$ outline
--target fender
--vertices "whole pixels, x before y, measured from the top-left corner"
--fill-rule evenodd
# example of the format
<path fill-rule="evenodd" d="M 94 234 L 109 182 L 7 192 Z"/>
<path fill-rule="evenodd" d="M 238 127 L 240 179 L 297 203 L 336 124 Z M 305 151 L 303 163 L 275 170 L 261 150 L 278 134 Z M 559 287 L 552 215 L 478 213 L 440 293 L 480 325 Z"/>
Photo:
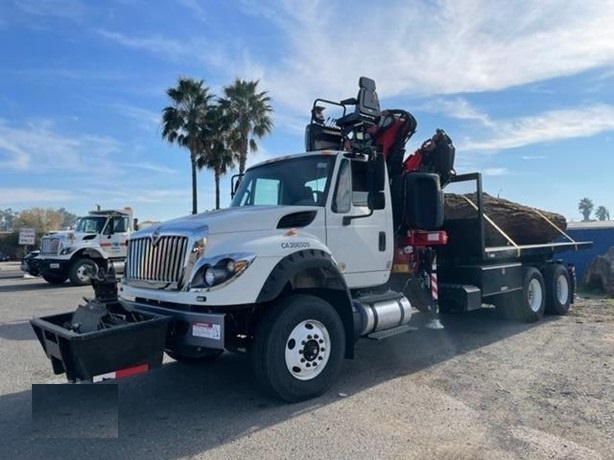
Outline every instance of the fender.
<path fill-rule="evenodd" d="M 100 259 L 104 260 L 105 262 L 108 258 L 105 253 L 98 249 L 94 247 L 87 247 L 78 250 L 72 254 L 70 258 L 71 262 L 80 257 L 86 256 L 93 260 Z"/>
<path fill-rule="evenodd" d="M 263 303 L 272 301 L 281 295 L 285 287 L 289 284 L 293 290 L 300 289 L 310 289 L 319 291 L 317 295 L 328 301 L 338 313 L 344 325 L 346 340 L 346 358 L 354 358 L 354 318 L 350 292 L 343 276 L 339 271 L 331 256 L 323 250 L 311 249 L 298 251 L 288 255 L 279 261 L 270 273 L 257 298 L 257 303 Z"/>

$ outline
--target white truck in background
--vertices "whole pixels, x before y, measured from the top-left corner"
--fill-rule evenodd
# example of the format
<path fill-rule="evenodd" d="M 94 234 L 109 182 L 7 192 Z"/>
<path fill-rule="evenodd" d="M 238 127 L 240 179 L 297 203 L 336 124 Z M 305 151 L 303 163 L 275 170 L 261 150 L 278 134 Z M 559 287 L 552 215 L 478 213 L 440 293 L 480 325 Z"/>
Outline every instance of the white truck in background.
<path fill-rule="evenodd" d="M 95 273 L 100 268 L 106 268 L 111 263 L 117 273 L 122 273 L 126 257 L 127 239 L 136 229 L 137 220 L 133 218 L 133 210 L 129 206 L 120 210 L 112 209 L 90 211 L 88 215 L 78 218 L 72 230 L 55 232 L 44 236 L 41 241 L 40 251 L 36 259 L 40 268 L 41 275 L 49 284 L 63 284 L 68 278 L 73 285 L 79 286 L 89 284 L 91 273 Z"/>

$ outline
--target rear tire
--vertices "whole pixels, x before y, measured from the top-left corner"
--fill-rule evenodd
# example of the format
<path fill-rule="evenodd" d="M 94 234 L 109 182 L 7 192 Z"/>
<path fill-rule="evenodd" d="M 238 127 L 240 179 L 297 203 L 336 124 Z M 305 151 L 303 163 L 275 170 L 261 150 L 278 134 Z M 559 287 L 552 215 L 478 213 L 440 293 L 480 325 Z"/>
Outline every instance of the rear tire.
<path fill-rule="evenodd" d="M 545 286 L 545 312 L 549 314 L 564 315 L 568 313 L 570 306 L 573 293 L 569 274 L 566 268 L 560 264 L 549 264 L 543 270 L 543 274 Z"/>
<path fill-rule="evenodd" d="M 71 282 L 74 286 L 82 286 L 90 284 L 91 276 L 98 272 L 98 267 L 95 262 L 90 259 L 86 258 L 81 258 L 74 261 L 71 265 L 69 271 L 69 278 Z"/>
<path fill-rule="evenodd" d="M 67 278 L 65 275 L 62 275 L 50 272 L 43 272 L 42 275 L 43 279 L 50 284 L 55 285 L 59 285 L 64 284 Z"/>
<path fill-rule="evenodd" d="M 542 274 L 535 267 L 526 267 L 523 282 L 522 290 L 498 295 L 494 302 L 497 316 L 504 319 L 509 319 L 532 323 L 537 321 L 543 316 L 545 307 L 545 295 L 544 280 Z"/>
<path fill-rule="evenodd" d="M 321 395 L 330 387 L 340 368 L 345 351 L 345 334 L 343 324 L 338 314 L 330 304 L 318 297 L 307 295 L 292 295 L 282 300 L 265 312 L 256 328 L 253 344 L 250 349 L 250 357 L 255 376 L 260 385 L 272 395 L 284 401 L 295 402 L 312 398 Z"/>
<path fill-rule="evenodd" d="M 527 267 L 525 271 L 521 301 L 517 305 L 516 312 L 516 318 L 522 321 L 529 323 L 538 321 L 543 315 L 545 307 L 545 295 L 544 280 L 542 274 L 535 267 Z"/>

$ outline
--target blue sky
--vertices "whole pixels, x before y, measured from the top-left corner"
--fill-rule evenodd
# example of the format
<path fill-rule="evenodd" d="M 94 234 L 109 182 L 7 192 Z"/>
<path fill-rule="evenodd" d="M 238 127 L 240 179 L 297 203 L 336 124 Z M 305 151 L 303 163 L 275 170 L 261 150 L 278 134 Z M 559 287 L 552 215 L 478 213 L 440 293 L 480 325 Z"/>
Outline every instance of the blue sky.
<path fill-rule="evenodd" d="M 367 1 L 180 0 L 172 1 L 124 0 L 3 0 L 0 9 L 0 208 L 18 210 L 34 207 L 61 208 L 80 215 L 98 203 L 105 207 L 132 206 L 140 220 L 164 220 L 191 212 L 191 187 L 187 152 L 162 141 L 160 134 L 160 112 L 168 103 L 165 92 L 182 75 L 203 79 L 216 95 L 235 78 L 259 79 L 261 89 L 269 91 L 274 111 L 274 132 L 259 142 L 260 152 L 250 157 L 248 164 L 303 150 L 303 130 L 315 97 L 338 100 L 355 95 L 361 74 L 375 79 L 383 108 L 407 109 L 418 119 L 418 130 L 407 147 L 412 152 L 439 127 L 445 129 L 456 145 L 457 172 L 483 171 L 485 192 L 562 214 L 570 220 L 581 220 L 577 202 L 585 196 L 614 213 L 614 2 L 606 0 L 580 1 L 477 0 Z M 199 211 L 214 207 L 213 175 L 205 169 L 199 173 Z M 222 182 L 222 205 L 229 203 L 228 178 Z"/>

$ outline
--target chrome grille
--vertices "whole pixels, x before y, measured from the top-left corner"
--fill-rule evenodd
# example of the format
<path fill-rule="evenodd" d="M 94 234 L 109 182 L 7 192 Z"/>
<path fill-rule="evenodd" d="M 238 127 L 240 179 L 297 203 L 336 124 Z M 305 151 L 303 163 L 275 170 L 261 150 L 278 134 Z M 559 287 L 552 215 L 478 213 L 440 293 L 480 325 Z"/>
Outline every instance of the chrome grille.
<path fill-rule="evenodd" d="M 155 245 L 150 237 L 131 239 L 128 245 L 128 251 L 126 273 L 127 281 L 147 281 L 165 283 L 179 283 L 184 265 L 189 238 L 181 236 L 160 236 Z"/>
<path fill-rule="evenodd" d="M 56 255 L 58 252 L 60 241 L 58 238 L 43 238 L 41 242 L 41 246 L 40 253 L 43 254 L 49 254 Z"/>

